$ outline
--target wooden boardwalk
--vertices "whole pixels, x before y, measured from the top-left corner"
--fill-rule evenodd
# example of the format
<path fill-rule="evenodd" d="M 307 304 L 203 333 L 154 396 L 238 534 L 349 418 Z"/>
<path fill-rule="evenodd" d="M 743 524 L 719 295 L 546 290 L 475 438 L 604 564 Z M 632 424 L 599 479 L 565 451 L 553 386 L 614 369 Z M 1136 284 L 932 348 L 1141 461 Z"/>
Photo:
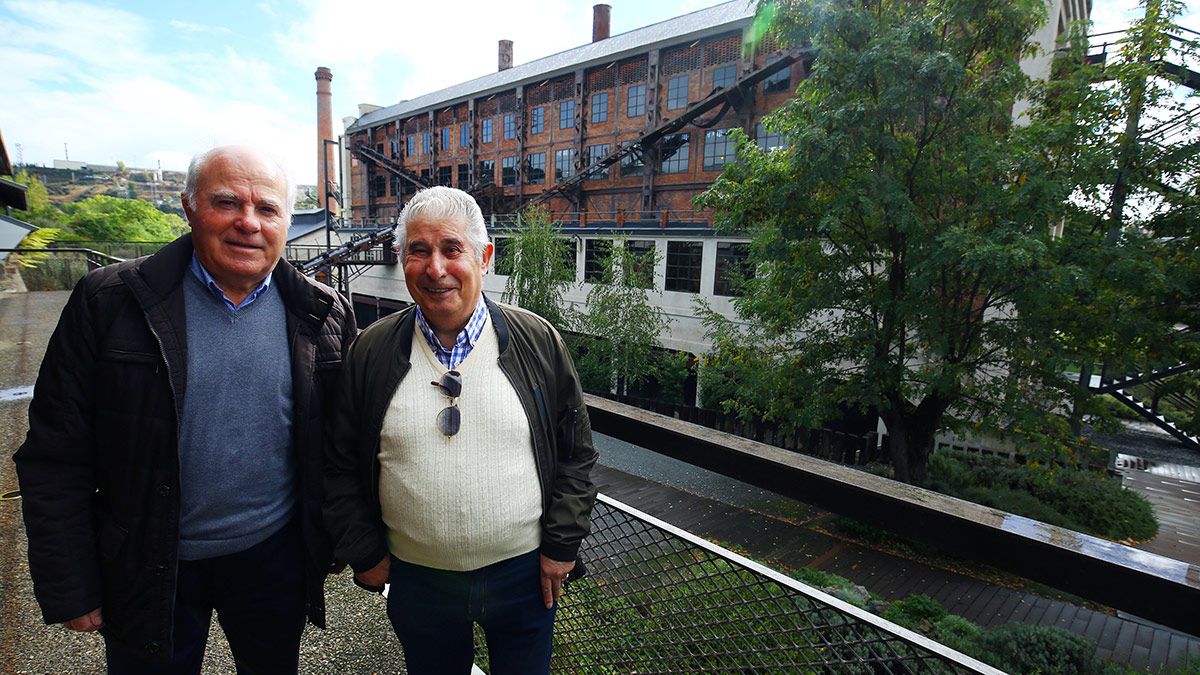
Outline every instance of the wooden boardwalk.
<path fill-rule="evenodd" d="M 1014 621 L 1060 627 L 1096 642 L 1098 655 L 1143 670 L 1159 671 L 1177 668 L 1189 654 L 1192 660 L 1200 659 L 1200 639 L 1132 617 L 1118 616 L 1025 590 L 998 585 L 839 539 L 812 528 L 829 514 L 819 514 L 803 522 L 794 523 L 722 503 L 599 465 L 593 474 L 601 492 L 666 521 L 767 563 L 790 568 L 808 567 L 843 576 L 890 601 L 917 593 L 933 597 L 948 611 L 985 627 Z"/>

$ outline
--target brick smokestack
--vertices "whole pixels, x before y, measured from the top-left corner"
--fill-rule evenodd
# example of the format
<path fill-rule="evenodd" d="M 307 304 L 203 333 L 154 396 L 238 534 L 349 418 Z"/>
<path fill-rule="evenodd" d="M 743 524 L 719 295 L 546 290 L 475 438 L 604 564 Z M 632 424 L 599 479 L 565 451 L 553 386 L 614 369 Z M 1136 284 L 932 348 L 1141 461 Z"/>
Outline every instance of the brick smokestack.
<path fill-rule="evenodd" d="M 331 92 L 332 73 L 327 67 L 318 67 L 314 74 L 317 85 L 317 132 L 318 136 L 317 169 L 318 184 L 317 189 L 318 207 L 330 209 L 333 215 L 337 215 L 337 201 L 327 200 L 326 193 L 337 188 L 330 184 L 336 182 L 338 156 L 336 150 L 337 146 L 332 143 L 328 144 L 324 141 L 333 141 L 333 126 Z"/>
<path fill-rule="evenodd" d="M 610 37 L 610 27 L 611 7 L 607 4 L 597 4 L 593 6 L 593 29 L 592 42 L 598 42 Z"/>
<path fill-rule="evenodd" d="M 510 40 L 499 40 L 498 45 L 498 71 L 503 71 L 513 67 L 513 42 Z"/>

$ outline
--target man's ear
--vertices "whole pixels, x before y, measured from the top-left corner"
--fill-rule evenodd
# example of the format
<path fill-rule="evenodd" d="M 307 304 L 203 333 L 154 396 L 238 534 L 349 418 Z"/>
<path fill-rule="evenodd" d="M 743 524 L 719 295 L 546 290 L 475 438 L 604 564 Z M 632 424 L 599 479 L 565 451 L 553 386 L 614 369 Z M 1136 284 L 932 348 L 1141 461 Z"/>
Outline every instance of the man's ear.
<path fill-rule="evenodd" d="M 495 248 L 494 244 L 489 242 L 485 247 L 483 254 L 482 266 L 485 271 L 487 270 L 490 264 Z"/>
<path fill-rule="evenodd" d="M 189 226 L 189 228 L 193 218 L 193 209 L 191 204 L 190 204 L 186 193 L 180 193 L 182 207 L 185 213 L 185 218 Z"/>

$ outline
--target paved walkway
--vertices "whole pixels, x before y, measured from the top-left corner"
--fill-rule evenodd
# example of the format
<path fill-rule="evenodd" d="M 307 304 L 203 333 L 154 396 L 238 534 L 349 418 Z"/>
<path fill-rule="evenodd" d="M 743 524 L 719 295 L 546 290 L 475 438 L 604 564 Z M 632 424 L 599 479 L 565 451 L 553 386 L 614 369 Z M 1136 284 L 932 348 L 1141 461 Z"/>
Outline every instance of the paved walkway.
<path fill-rule="evenodd" d="M 934 597 L 945 609 L 983 626 L 1017 621 L 1063 628 L 1095 641 L 1100 656 L 1152 671 L 1177 666 L 1187 654 L 1200 659 L 1200 639 L 1132 617 L 1119 616 L 1072 603 L 1068 597 L 1052 597 L 1052 593 L 991 583 L 964 574 L 853 543 L 830 534 L 831 514 L 604 436 L 597 441 L 601 449 L 601 462 L 620 466 L 624 470 L 603 466 L 595 472 L 601 491 L 618 500 L 771 565 L 789 568 L 809 567 L 840 575 L 890 601 L 921 593 Z M 656 477 L 661 483 L 631 474 L 631 470 Z M 684 490 L 662 483 L 679 483 Z"/>

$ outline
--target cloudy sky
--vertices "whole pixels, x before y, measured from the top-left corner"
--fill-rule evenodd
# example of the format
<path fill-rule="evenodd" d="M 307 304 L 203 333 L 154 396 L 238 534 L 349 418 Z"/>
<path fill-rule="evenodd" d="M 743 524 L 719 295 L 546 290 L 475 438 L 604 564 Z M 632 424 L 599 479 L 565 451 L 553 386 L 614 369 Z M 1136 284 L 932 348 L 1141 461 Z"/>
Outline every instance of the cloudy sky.
<path fill-rule="evenodd" d="M 71 159 L 107 165 L 122 161 L 131 166 L 183 170 L 190 155 L 217 144 L 250 143 L 275 151 L 302 184 L 316 182 L 315 67 L 331 67 L 336 135 L 341 131 L 340 118 L 355 114 L 358 102 L 388 105 L 491 72 L 496 66 L 497 39 L 513 39 L 515 62 L 522 63 L 591 41 L 592 0 L 460 0 L 449 3 L 387 0 L 210 0 L 206 2 L 63 0 L 0 0 L 0 59 L 5 71 L 0 107 L 0 128 L 12 159 L 45 166 L 64 157 L 64 142 Z M 607 0 L 612 7 L 613 35 L 718 3 L 714 0 Z M 1097 27 L 1122 27 L 1136 10 L 1137 0 L 1096 0 L 1093 17 Z M 1200 20 L 1184 24 L 1200 30 Z"/>

